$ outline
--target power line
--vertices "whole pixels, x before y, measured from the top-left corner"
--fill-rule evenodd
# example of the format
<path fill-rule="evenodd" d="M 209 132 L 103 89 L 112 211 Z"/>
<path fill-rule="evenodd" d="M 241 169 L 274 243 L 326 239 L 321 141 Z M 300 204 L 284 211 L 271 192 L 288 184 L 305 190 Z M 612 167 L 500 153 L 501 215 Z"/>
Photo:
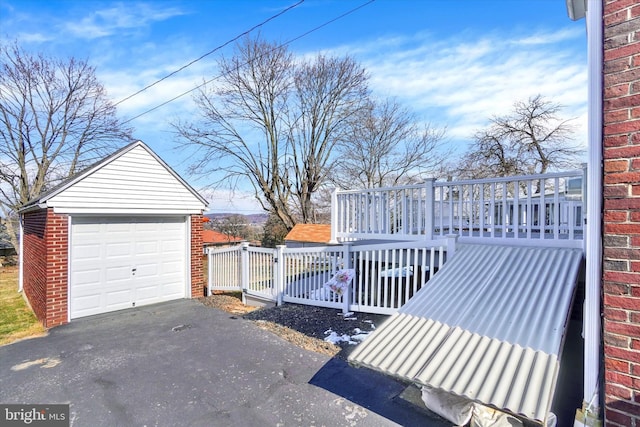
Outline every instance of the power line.
<path fill-rule="evenodd" d="M 270 21 L 280 16 L 303 3 L 306 0 L 299 0 L 299 1 L 283 10 L 240 34 L 221 45 L 211 50 L 197 58 L 184 65 L 178 69 L 163 77 L 153 83 L 148 85 L 114 104 L 116 106 L 132 98 L 174 75 L 215 52 L 264 25 Z"/>
<path fill-rule="evenodd" d="M 369 0 L 369 1 L 342 14 L 312 29 L 277 46 L 273 49 L 260 56 L 260 57 L 300 39 L 322 28 L 331 24 L 336 21 L 345 17 L 374 2 L 376 0 Z M 124 125 L 142 116 L 152 112 L 202 87 L 219 78 L 225 74 L 221 74 L 211 78 L 189 90 L 186 91 L 168 100 L 137 115 L 123 122 Z M 247 65 L 255 59 L 241 64 L 233 69 L 236 70 L 243 66 Z"/>

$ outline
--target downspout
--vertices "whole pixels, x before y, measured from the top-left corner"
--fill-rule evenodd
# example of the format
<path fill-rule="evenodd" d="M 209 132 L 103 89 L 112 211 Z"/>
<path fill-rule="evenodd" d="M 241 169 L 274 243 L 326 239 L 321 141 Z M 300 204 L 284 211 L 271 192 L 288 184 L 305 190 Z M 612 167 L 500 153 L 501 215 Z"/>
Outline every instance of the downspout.
<path fill-rule="evenodd" d="M 603 17 L 602 0 L 588 0 L 586 11 L 588 62 L 588 140 L 587 191 L 586 200 L 587 212 L 585 257 L 586 261 L 585 294 L 583 327 L 584 339 L 584 384 L 582 409 L 577 411 L 575 425 L 580 426 L 597 426 L 602 424 L 600 416 L 601 401 L 599 384 L 601 368 L 600 363 L 602 355 L 601 322 L 602 244 L 602 228 L 603 118 Z"/>

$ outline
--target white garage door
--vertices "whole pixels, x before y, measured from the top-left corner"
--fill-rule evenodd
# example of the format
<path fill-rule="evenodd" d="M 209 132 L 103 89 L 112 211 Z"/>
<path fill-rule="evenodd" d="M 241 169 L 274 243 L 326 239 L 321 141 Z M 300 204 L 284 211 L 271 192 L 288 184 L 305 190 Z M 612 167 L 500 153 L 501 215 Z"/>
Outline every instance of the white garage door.
<path fill-rule="evenodd" d="M 186 270 L 187 256 L 186 223 L 184 217 L 161 218 L 129 217 L 72 217 L 70 263 L 70 317 L 75 318 L 186 297 Z"/>

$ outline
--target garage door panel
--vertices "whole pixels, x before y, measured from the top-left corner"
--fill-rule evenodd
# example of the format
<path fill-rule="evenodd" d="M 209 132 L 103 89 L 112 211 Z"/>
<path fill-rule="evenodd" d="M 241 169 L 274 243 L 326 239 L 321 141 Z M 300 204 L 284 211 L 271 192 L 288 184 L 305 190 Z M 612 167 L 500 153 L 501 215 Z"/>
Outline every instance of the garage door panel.
<path fill-rule="evenodd" d="M 101 224 L 89 223 L 74 223 L 74 238 L 79 239 L 85 237 L 85 239 L 88 234 L 90 237 L 100 230 Z"/>
<path fill-rule="evenodd" d="M 112 233 L 128 233 L 131 231 L 132 225 L 129 218 L 110 218 L 108 223 L 102 223 L 98 225 L 105 228 L 107 232 Z"/>
<path fill-rule="evenodd" d="M 80 296 L 74 299 L 74 309 L 77 314 L 79 314 L 75 317 L 81 317 L 85 315 L 95 314 L 95 310 L 101 306 L 101 299 L 100 295 L 94 295 L 96 294 L 88 296 Z"/>
<path fill-rule="evenodd" d="M 127 242 L 121 243 L 109 243 L 105 245 L 106 255 L 109 259 L 110 258 L 121 256 L 124 257 L 128 257 L 132 256 L 132 252 L 131 244 Z"/>
<path fill-rule="evenodd" d="M 140 282 L 144 279 L 148 279 L 152 278 L 158 280 L 160 280 L 159 274 L 160 270 L 158 263 L 155 262 L 153 263 L 144 264 L 138 263 L 136 267 L 136 281 Z M 140 287 L 139 285 L 135 287 Z"/>
<path fill-rule="evenodd" d="M 136 244 L 135 251 L 136 255 L 140 256 L 149 255 L 155 256 L 162 255 L 159 252 L 159 245 L 157 241 L 148 241 L 144 242 L 139 242 Z"/>
<path fill-rule="evenodd" d="M 107 288 L 114 286 L 120 286 L 121 283 L 126 283 L 130 281 L 132 276 L 131 268 L 127 262 L 127 265 L 105 266 L 102 271 L 104 271 L 106 282 L 102 284 Z"/>
<path fill-rule="evenodd" d="M 148 304 L 162 301 L 160 291 L 161 293 L 161 288 L 156 285 L 148 286 L 142 286 L 136 288 L 136 295 L 137 303 L 140 305 Z M 161 295 L 164 296 L 164 294 Z"/>
<path fill-rule="evenodd" d="M 100 258 L 101 254 L 101 246 L 98 244 L 90 244 L 86 243 L 84 244 L 79 244 L 74 246 L 74 251 L 78 252 L 76 256 L 76 261 L 95 260 Z"/>
<path fill-rule="evenodd" d="M 79 295 L 85 295 L 89 292 L 95 292 L 95 288 L 101 281 L 101 271 L 96 269 L 88 270 L 77 272 L 72 275 L 72 281 L 74 284 L 74 294 Z"/>
<path fill-rule="evenodd" d="M 113 309 L 127 308 L 132 306 L 131 302 L 133 295 L 133 289 L 122 289 L 106 292 L 104 295 L 106 307 Z"/>
<path fill-rule="evenodd" d="M 76 217 L 72 218 L 70 313 L 73 318 L 186 297 L 186 223 L 183 217 L 170 218 L 120 217 L 87 218 Z"/>
<path fill-rule="evenodd" d="M 180 297 L 179 296 L 182 292 L 182 285 L 178 282 L 172 282 L 161 286 L 161 293 L 164 295 L 173 295 L 175 299 Z"/>
<path fill-rule="evenodd" d="M 170 241 L 166 241 L 162 242 L 162 247 L 161 249 L 166 258 L 170 258 L 173 255 L 180 254 L 182 250 L 181 245 L 182 243 L 178 241 L 172 240 Z"/>
<path fill-rule="evenodd" d="M 176 260 L 172 260 L 170 261 L 166 261 L 162 263 L 161 268 L 161 273 L 163 276 L 167 276 L 173 272 L 177 271 L 179 268 L 180 261 Z"/>

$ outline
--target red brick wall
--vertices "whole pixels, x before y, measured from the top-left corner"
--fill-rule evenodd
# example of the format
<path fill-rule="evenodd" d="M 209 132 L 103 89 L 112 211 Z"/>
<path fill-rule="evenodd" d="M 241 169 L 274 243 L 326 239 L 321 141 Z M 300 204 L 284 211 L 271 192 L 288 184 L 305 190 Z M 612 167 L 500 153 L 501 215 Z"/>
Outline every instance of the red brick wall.
<path fill-rule="evenodd" d="M 604 7 L 604 224 L 603 296 L 604 312 L 605 425 L 640 427 L 640 5 L 637 1 L 625 0 L 606 0 Z"/>
<path fill-rule="evenodd" d="M 23 289 L 37 318 L 44 324 L 46 317 L 46 250 L 45 231 L 47 210 L 40 210 L 40 211 L 28 213 L 23 216 Z"/>
<path fill-rule="evenodd" d="M 204 296 L 203 262 L 203 242 L 202 238 L 203 222 L 203 215 L 192 215 L 191 218 L 191 296 L 195 298 Z"/>
<path fill-rule="evenodd" d="M 50 327 L 62 324 L 68 322 L 68 255 L 69 227 L 67 215 L 58 215 L 54 214 L 52 209 L 48 209 L 47 214 L 47 222 L 45 234 L 47 245 L 47 253 L 46 257 L 47 267 L 47 309 L 46 326 Z"/>
<path fill-rule="evenodd" d="M 23 253 L 23 285 L 24 291 L 38 319 L 47 327 L 53 327 L 67 322 L 68 258 L 68 217 L 64 215 L 56 215 L 51 209 L 24 214 L 23 219 L 24 234 Z"/>

